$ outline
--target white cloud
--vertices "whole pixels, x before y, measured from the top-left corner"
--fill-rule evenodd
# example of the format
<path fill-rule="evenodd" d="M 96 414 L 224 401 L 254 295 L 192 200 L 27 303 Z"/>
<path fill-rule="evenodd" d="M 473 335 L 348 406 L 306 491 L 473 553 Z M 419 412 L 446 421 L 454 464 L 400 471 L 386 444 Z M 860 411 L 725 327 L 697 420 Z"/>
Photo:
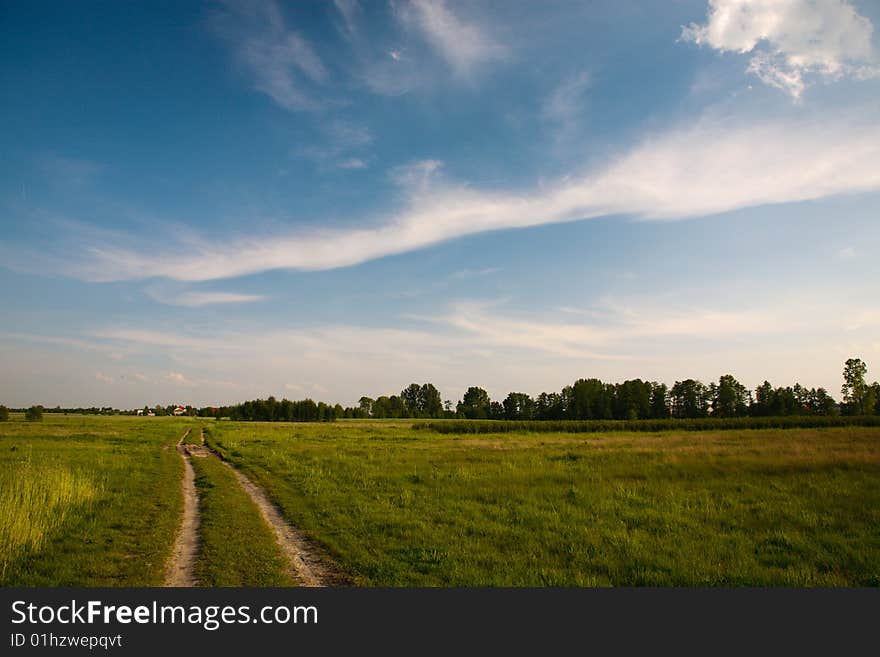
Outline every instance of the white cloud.
<path fill-rule="evenodd" d="M 869 19 L 860 15 L 847 0 L 709 0 L 706 24 L 692 23 L 682 29 L 681 39 L 713 48 L 722 52 L 753 53 L 747 70 L 767 84 L 784 90 L 799 99 L 807 83 L 804 79 L 811 75 L 833 78 L 845 75 L 861 78 L 877 75 L 876 54 L 872 44 L 873 27 Z"/>
<path fill-rule="evenodd" d="M 475 23 L 463 20 L 450 10 L 443 0 L 411 0 L 397 7 L 397 14 L 404 24 L 417 28 L 436 51 L 445 59 L 456 75 L 465 78 L 470 78 L 480 66 L 505 58 L 506 49 L 491 38 L 484 29 Z"/>
<path fill-rule="evenodd" d="M 187 292 L 165 302 L 174 305 L 198 307 L 215 304 L 246 303 L 260 301 L 266 298 L 261 295 L 256 295 L 225 292 Z"/>
<path fill-rule="evenodd" d="M 671 219 L 709 215 L 753 206 L 818 199 L 831 195 L 880 189 L 880 124 L 876 123 L 877 107 L 869 107 L 787 120 L 739 121 L 726 117 L 706 117 L 644 141 L 603 167 L 528 191 L 481 191 L 464 184 L 453 183 L 438 175 L 441 162 L 429 159 L 395 170 L 391 176 L 405 195 L 405 208 L 379 221 L 360 221 L 354 227 L 304 231 L 295 234 L 242 237 L 227 244 L 196 236 L 181 245 L 181 251 L 155 250 L 139 252 L 115 245 L 112 239 L 82 246 L 86 260 L 63 265 L 64 272 L 90 280 L 104 281 L 158 277 L 194 281 L 234 277 L 272 269 L 322 270 L 354 265 L 380 257 L 418 249 L 461 236 L 502 229 L 520 228 L 622 213 L 644 219 Z"/>
<path fill-rule="evenodd" d="M 186 291 L 172 290 L 157 286 L 149 286 L 144 291 L 148 296 L 161 304 L 186 307 L 199 307 L 217 304 L 250 303 L 264 300 L 266 297 L 259 295 L 217 291 Z"/>
<path fill-rule="evenodd" d="M 311 85 L 325 82 L 328 74 L 321 60 L 310 44 L 297 32 L 287 27 L 280 7 L 271 0 L 260 0 L 249 2 L 242 0 L 224 0 L 226 10 L 215 15 L 214 24 L 217 32 L 233 46 L 238 61 L 253 77 L 254 87 L 269 96 L 282 107 L 289 110 L 315 110 L 323 106 L 323 102 L 312 92 Z"/>

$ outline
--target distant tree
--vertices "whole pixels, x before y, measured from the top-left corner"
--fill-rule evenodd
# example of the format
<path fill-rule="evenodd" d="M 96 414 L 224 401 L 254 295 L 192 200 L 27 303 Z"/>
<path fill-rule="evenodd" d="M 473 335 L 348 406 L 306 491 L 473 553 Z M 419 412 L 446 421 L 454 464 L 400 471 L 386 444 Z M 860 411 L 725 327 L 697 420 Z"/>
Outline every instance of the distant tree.
<path fill-rule="evenodd" d="M 844 383 L 841 390 L 843 401 L 849 414 L 854 415 L 861 415 L 867 412 L 868 393 L 869 389 L 865 379 L 867 372 L 867 367 L 861 359 L 851 358 L 846 361 L 843 373 Z"/>
<path fill-rule="evenodd" d="M 25 413 L 25 419 L 28 421 L 41 421 L 43 418 L 43 407 L 36 405 L 28 408 Z"/>
<path fill-rule="evenodd" d="M 371 417 L 373 414 L 373 408 L 375 401 L 371 398 L 366 396 L 362 396 L 359 400 L 358 404 L 358 408 L 364 415 L 364 417 Z"/>
<path fill-rule="evenodd" d="M 707 416 L 710 403 L 709 389 L 701 382 L 693 379 L 689 379 L 682 381 L 676 382 L 671 389 L 671 404 L 673 417 L 681 418 L 695 418 Z"/>
<path fill-rule="evenodd" d="M 718 385 L 712 389 L 712 411 L 714 417 L 732 417 L 745 415 L 748 409 L 746 388 L 731 375 L 727 374 L 720 377 Z"/>
<path fill-rule="evenodd" d="M 574 420 L 603 419 L 611 419 L 613 415 L 614 388 L 607 386 L 597 378 L 578 379 L 572 386 L 567 386 L 561 391 L 564 402 L 566 419 Z"/>
<path fill-rule="evenodd" d="M 490 407 L 490 399 L 488 393 L 483 389 L 479 387 L 469 387 L 462 399 L 457 406 L 457 410 L 458 414 L 468 419 L 485 419 L 489 417 Z"/>
<path fill-rule="evenodd" d="M 372 417 L 381 418 L 393 417 L 391 414 L 391 405 L 390 398 L 384 395 L 376 398 L 372 406 Z"/>
<path fill-rule="evenodd" d="M 443 406 L 440 392 L 432 383 L 424 383 L 419 390 L 418 404 L 420 415 L 424 417 L 435 418 L 440 418 L 443 414 Z"/>
<path fill-rule="evenodd" d="M 525 393 L 510 392 L 502 403 L 504 418 L 510 420 L 529 420 L 533 419 L 535 410 L 535 403 L 529 395 Z"/>
<path fill-rule="evenodd" d="M 411 417 L 419 417 L 421 414 L 420 403 L 420 394 L 421 388 L 417 383 L 412 383 L 400 392 L 400 397 L 406 410 L 406 414 Z"/>
<path fill-rule="evenodd" d="M 669 417 L 670 414 L 668 402 L 668 389 L 666 384 L 652 383 L 651 398 L 651 417 L 660 419 Z"/>
<path fill-rule="evenodd" d="M 564 418 L 565 412 L 563 397 L 558 393 L 550 393 L 542 392 L 535 400 L 535 418 L 541 420 L 560 420 Z"/>
<path fill-rule="evenodd" d="M 810 407 L 815 414 L 824 415 L 836 415 L 838 412 L 837 404 L 833 398 L 829 395 L 825 389 L 821 387 L 812 391 L 810 397 Z"/>
<path fill-rule="evenodd" d="M 616 419 L 631 420 L 650 418 L 651 410 L 651 384 L 645 382 L 640 379 L 635 379 L 607 387 L 612 399 L 612 416 Z"/>
<path fill-rule="evenodd" d="M 880 382 L 875 382 L 869 386 L 868 386 L 865 403 L 865 414 L 880 414 Z"/>
<path fill-rule="evenodd" d="M 754 400 L 750 409 L 750 414 L 754 416 L 766 416 L 770 414 L 770 409 L 772 405 L 774 389 L 770 383 L 766 380 L 755 389 L 755 393 Z"/>
<path fill-rule="evenodd" d="M 9 412 L 8 408 L 4 405 L 0 405 L 0 422 L 4 422 L 9 420 Z"/>

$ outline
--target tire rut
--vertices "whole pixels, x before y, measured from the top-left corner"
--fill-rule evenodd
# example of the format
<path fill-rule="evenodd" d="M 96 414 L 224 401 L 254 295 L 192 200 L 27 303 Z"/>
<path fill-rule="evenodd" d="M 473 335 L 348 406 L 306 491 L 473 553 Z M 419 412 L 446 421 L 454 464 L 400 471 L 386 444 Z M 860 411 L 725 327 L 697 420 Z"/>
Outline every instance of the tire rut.
<path fill-rule="evenodd" d="M 249 496 L 275 534 L 276 540 L 290 566 L 289 574 L 298 585 L 306 587 L 319 587 L 349 584 L 349 580 L 335 564 L 324 556 L 320 550 L 303 533 L 288 522 L 268 497 L 263 489 L 208 447 L 204 447 L 204 432 L 202 432 L 202 447 L 196 448 L 205 455 L 209 454 L 218 459 L 231 470 L 242 488 Z"/>
<path fill-rule="evenodd" d="M 184 474 L 181 482 L 184 504 L 181 524 L 176 537 L 171 557 L 166 567 L 164 585 L 168 587 L 190 587 L 197 586 L 195 575 L 195 566 L 199 549 L 199 539 L 198 530 L 200 522 L 199 503 L 195 485 L 195 474 L 189 458 L 189 452 L 184 442 L 192 430 L 188 429 L 178 441 L 176 448 L 184 463 Z"/>

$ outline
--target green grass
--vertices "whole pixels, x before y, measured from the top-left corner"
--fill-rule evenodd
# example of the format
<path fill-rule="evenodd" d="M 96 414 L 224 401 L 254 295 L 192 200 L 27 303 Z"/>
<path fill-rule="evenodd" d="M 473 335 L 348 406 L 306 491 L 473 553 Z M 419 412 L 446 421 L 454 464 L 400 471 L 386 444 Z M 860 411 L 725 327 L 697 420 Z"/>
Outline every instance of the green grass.
<path fill-rule="evenodd" d="M 217 423 L 209 440 L 233 462 L 265 487 L 287 517 L 321 543 L 360 584 L 468 586 L 717 585 L 880 586 L 880 429 L 860 427 L 667 433 L 442 435 L 411 429 L 409 423 L 317 425 Z"/>
<path fill-rule="evenodd" d="M 831 586 L 880 585 L 880 428 L 862 427 L 668 432 L 448 434 L 412 430 L 410 421 L 305 424 L 210 422 L 209 442 L 266 489 L 291 522 L 308 532 L 359 585 L 455 586 L 508 585 L 776 585 Z M 116 586 L 159 585 L 180 522 L 182 462 L 174 446 L 193 419 L 47 416 L 33 424 L 16 417 L 0 425 L 0 586 Z M 198 577 L 207 585 L 287 585 L 273 535 L 228 470 L 217 461 L 194 457 L 202 508 L 202 549 Z"/>
<path fill-rule="evenodd" d="M 200 503 L 201 520 L 200 529 L 200 552 L 196 567 L 196 578 L 201 586 L 289 586 L 293 584 L 285 572 L 285 563 L 272 531 L 259 514 L 258 510 L 239 485 L 233 473 L 215 457 L 192 457 Z"/>
<path fill-rule="evenodd" d="M 186 420 L 65 416 L 46 414 L 42 422 L 30 423 L 14 417 L 0 426 L 0 586 L 128 586 L 161 584 L 165 564 L 179 523 L 182 504 L 180 493 L 181 461 L 173 446 L 190 423 Z"/>
<path fill-rule="evenodd" d="M 87 509 L 103 488 L 98 478 L 81 472 L 72 470 L 58 463 L 33 464 L 29 455 L 21 465 L 4 464 L 0 473 L 0 480 L 5 484 L 0 491 L 0 516 L 4 520 L 0 528 L 0 578 L 4 578 L 10 566 L 19 555 L 41 551 L 48 536 L 63 526 L 69 515 Z"/>
<path fill-rule="evenodd" d="M 200 432 L 199 427 L 193 427 L 183 442 L 184 444 L 199 445 L 201 444 L 201 436 Z"/>

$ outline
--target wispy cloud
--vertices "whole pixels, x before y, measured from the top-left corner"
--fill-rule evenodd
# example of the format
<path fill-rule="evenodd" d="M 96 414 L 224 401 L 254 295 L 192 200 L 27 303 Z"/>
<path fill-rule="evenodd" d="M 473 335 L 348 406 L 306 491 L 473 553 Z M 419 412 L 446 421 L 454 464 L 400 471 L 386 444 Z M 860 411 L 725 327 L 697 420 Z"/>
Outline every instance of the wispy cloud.
<path fill-rule="evenodd" d="M 455 303 L 445 315 L 414 317 L 450 328 L 466 336 L 466 344 L 491 348 L 506 347 L 552 353 L 566 357 L 626 360 L 632 344 L 634 340 L 654 340 L 676 338 L 728 339 L 732 337 L 794 332 L 815 326 L 815 321 L 806 321 L 800 308 L 752 308 L 736 310 L 696 306 L 672 308 L 656 301 L 633 299 L 605 300 L 584 309 L 567 309 L 570 313 L 590 317 L 579 321 L 537 320 L 503 312 L 496 302 L 467 301 Z"/>
<path fill-rule="evenodd" d="M 570 131 L 574 124 L 581 119 L 584 94 L 590 83 L 590 76 L 586 73 L 582 72 L 565 79 L 555 87 L 545 100 L 542 109 L 543 118 L 560 126 L 565 132 Z"/>
<path fill-rule="evenodd" d="M 180 386 L 190 386 L 194 384 L 183 374 L 179 372 L 169 372 L 165 378 L 166 381 L 172 384 Z"/>
<path fill-rule="evenodd" d="M 755 359 L 754 341 L 773 346 L 772 355 L 783 345 L 824 343 L 831 334 L 843 332 L 860 348 L 880 321 L 878 310 L 871 302 L 855 306 L 846 300 L 818 304 L 811 296 L 791 297 L 784 303 L 741 304 L 698 302 L 671 304 L 661 298 L 616 296 L 585 305 L 577 318 L 568 313 L 523 313 L 506 301 L 464 300 L 454 302 L 430 316 L 394 317 L 394 327 L 335 324 L 285 328 L 244 327 L 178 331 L 136 326 L 105 327 L 71 339 L 83 344 L 97 340 L 151 360 L 137 382 L 160 390 L 186 387 L 209 401 L 228 399 L 231 381 L 239 382 L 235 393 L 315 395 L 322 398 L 329 389 L 355 399 L 361 394 L 395 392 L 411 380 L 431 380 L 447 394 L 459 395 L 465 387 L 489 379 L 509 387 L 496 391 L 556 389 L 577 377 L 589 374 L 617 379 L 630 376 L 685 376 L 706 371 L 712 376 L 736 362 L 756 385 L 766 373 L 769 352 Z M 820 372 L 837 371 L 839 352 L 823 350 Z M 182 366 L 150 368 L 157 352 Z M 744 360 L 731 356 L 741 347 L 753 355 Z M 119 384 L 130 377 L 103 375 Z M 188 372 L 187 363 L 198 363 L 200 372 Z"/>
<path fill-rule="evenodd" d="M 308 41 L 300 34 L 287 26 L 280 6 L 272 0 L 223 0 L 223 9 L 214 16 L 213 24 L 216 32 L 228 42 L 234 51 L 238 63 L 252 76 L 254 88 L 270 96 L 279 106 L 289 110 L 316 110 L 324 106 L 325 102 L 315 90 L 315 85 L 320 85 L 327 80 L 328 74 L 323 62 Z"/>
<path fill-rule="evenodd" d="M 501 269 L 496 267 L 486 267 L 488 268 L 474 269 L 463 269 L 452 273 L 448 278 L 452 280 L 462 280 L 475 278 L 479 278 L 492 275 L 501 271 Z"/>
<path fill-rule="evenodd" d="M 321 144 L 297 147 L 292 154 L 312 160 L 321 170 L 334 169 L 359 169 L 367 167 L 365 151 L 374 142 L 374 136 L 367 126 L 349 121 L 333 120 L 321 125 L 319 134 L 323 137 Z"/>
<path fill-rule="evenodd" d="M 158 287 L 152 286 L 144 290 L 147 296 L 160 303 L 168 305 L 188 307 L 199 307 L 218 304 L 228 304 L 251 303 L 265 300 L 266 296 L 231 292 L 215 291 L 174 291 Z"/>
<path fill-rule="evenodd" d="M 406 201 L 405 208 L 381 221 L 361 221 L 354 227 L 261 237 L 244 237 L 230 245 L 195 238 L 180 247 L 186 251 L 138 251 L 114 245 L 113 240 L 83 245 L 87 260 L 62 264 L 63 271 L 90 280 L 116 280 L 158 277 L 195 281 L 233 277 L 273 269 L 322 270 L 358 264 L 372 259 L 422 248 L 461 236 L 494 230 L 520 228 L 622 213 L 643 219 L 671 219 L 709 215 L 754 206 L 816 199 L 843 193 L 880 189 L 880 125 L 875 120 L 877 109 L 874 105 L 786 120 L 749 121 L 710 116 L 646 139 L 604 167 L 529 191 L 481 191 L 438 175 L 439 161 L 427 160 L 397 171 L 394 176 Z"/>
<path fill-rule="evenodd" d="M 342 27 L 347 36 L 352 37 L 356 35 L 359 31 L 359 22 L 362 11 L 358 0 L 334 0 L 334 4 L 342 20 Z"/>
<path fill-rule="evenodd" d="M 431 46 L 444 58 L 455 74 L 463 78 L 471 78 L 478 69 L 491 62 L 503 59 L 507 53 L 507 49 L 495 41 L 482 26 L 465 20 L 456 15 L 447 5 L 444 0 L 412 0 L 397 5 L 397 15 L 403 23 L 419 30 Z"/>
<path fill-rule="evenodd" d="M 367 164 L 363 160 L 359 158 L 348 158 L 338 163 L 338 168 L 342 169 L 353 170 L 366 168 Z"/>
<path fill-rule="evenodd" d="M 724 52 L 729 51 L 752 55 L 747 70 L 767 84 L 786 91 L 795 99 L 800 98 L 811 75 L 831 79 L 847 75 L 862 78 L 880 74 L 872 41 L 873 25 L 869 19 L 859 14 L 847 0 L 749 0 L 709 0 L 706 24 L 692 23 L 682 29 L 680 38 Z"/>

